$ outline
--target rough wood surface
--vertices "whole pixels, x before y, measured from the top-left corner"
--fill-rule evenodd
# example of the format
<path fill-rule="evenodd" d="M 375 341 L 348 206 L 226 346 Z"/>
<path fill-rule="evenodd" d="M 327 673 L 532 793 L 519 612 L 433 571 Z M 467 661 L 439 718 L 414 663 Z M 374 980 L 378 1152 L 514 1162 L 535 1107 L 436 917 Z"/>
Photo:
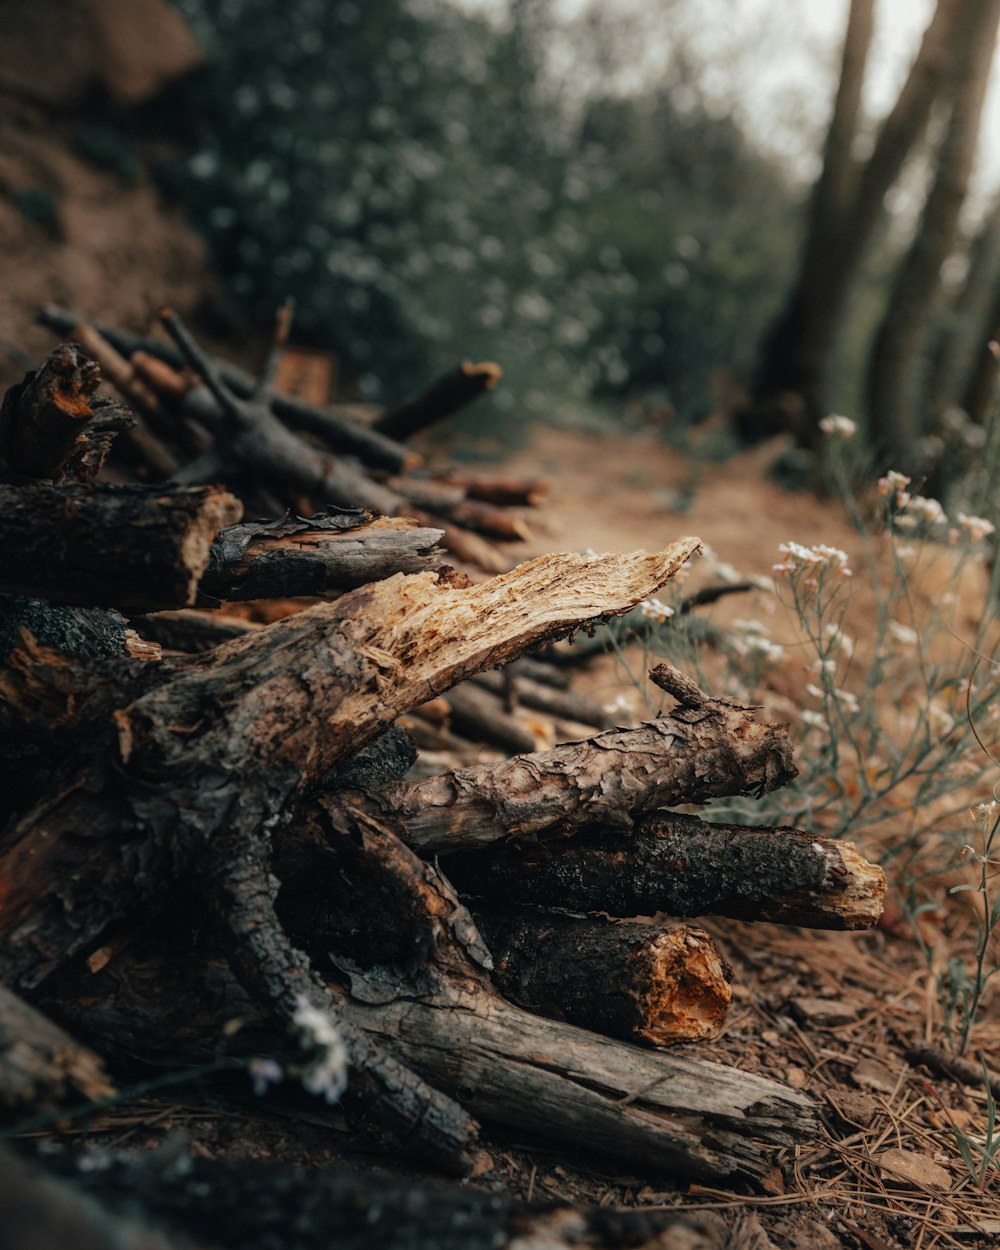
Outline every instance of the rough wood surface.
<path fill-rule="evenodd" d="M 294 1243 L 295 1250 L 491 1250 L 684 1250 L 723 1250 L 732 1245 L 724 1219 L 711 1211 L 622 1210 L 548 1202 L 523 1203 L 474 1184 L 459 1186 L 379 1173 L 248 1160 L 166 1159 L 154 1153 L 140 1156 L 102 1152 L 98 1168 L 65 1153 L 39 1162 L 113 1211 L 141 1209 L 145 1216 L 205 1245 L 206 1229 L 211 1228 L 211 1244 L 226 1250 L 269 1250 Z M 28 1185 L 40 1185 L 36 1174 L 0 1155 L 0 1179 L 12 1174 L 15 1182 L 7 1187 L 0 1181 L 0 1193 L 31 1192 Z M 66 1203 L 73 1192 L 49 1180 L 45 1200 L 35 1204 L 41 1219 L 57 1191 Z M 38 1241 L 14 1241 L 7 1250 L 37 1250 Z M 124 1250 L 137 1250 L 131 1242 L 114 1240 Z M 65 1245 L 56 1232 L 48 1245 Z"/>
<path fill-rule="evenodd" d="M 521 904 L 600 912 L 623 917 L 665 912 L 679 917 L 713 914 L 826 929 L 859 929 L 873 927 L 881 914 L 887 878 L 881 868 L 861 858 L 853 844 L 824 839 L 793 828 L 764 828 L 708 823 L 693 816 L 665 812 L 642 818 L 637 828 L 623 836 L 618 830 L 580 836 L 569 843 L 528 843 L 489 852 L 461 852 L 448 858 L 445 869 L 463 892 L 490 898 L 516 897 Z"/>
<path fill-rule="evenodd" d="M 6 988 L 0 985 L 0 1118 L 23 1117 L 57 1105 L 67 1099 L 78 1101 L 101 1099 L 113 1093 L 113 1088 L 100 1058 Z"/>
<path fill-rule="evenodd" d="M 757 724 L 750 710 L 715 700 L 710 707 L 677 707 L 667 716 L 632 729 L 614 729 L 582 741 L 496 763 L 471 766 L 437 776 L 390 786 L 379 794 L 339 796 L 339 802 L 352 803 L 392 821 L 402 838 L 425 852 L 480 847 L 507 838 L 564 837 L 587 825 L 600 824 L 610 829 L 630 830 L 635 815 L 679 803 L 703 802 L 713 797 L 762 793 L 778 788 L 795 775 L 786 726 Z"/>
<path fill-rule="evenodd" d="M 439 567 L 444 557 L 438 545 L 443 531 L 419 527 L 414 521 L 398 518 L 372 520 L 370 514 L 320 514 L 306 518 L 288 517 L 273 523 L 247 523 L 225 529 L 212 544 L 208 566 L 200 584 L 200 594 L 218 600 L 238 600 L 295 596 L 321 596 L 329 592 L 353 588 L 399 573 L 412 573 Z"/>
<path fill-rule="evenodd" d="M 405 712 L 481 669 L 504 662 L 528 646 L 628 608 L 657 591 L 700 544 L 687 538 L 661 552 L 591 558 L 575 555 L 548 555 L 476 587 L 433 574 L 396 575 L 170 666 L 142 664 L 130 669 L 131 679 L 145 684 L 146 692 L 136 697 L 133 689 L 88 737 L 85 752 L 54 780 L 47 800 L 22 814 L 0 837 L 0 970 L 11 981 L 36 982 L 123 913 L 162 889 L 221 828 L 266 829 L 288 813 L 296 793 L 319 782 L 336 761 L 357 751 Z"/>
<path fill-rule="evenodd" d="M 476 1116 L 609 1155 L 631 1168 L 727 1182 L 760 1181 L 774 1163 L 767 1146 L 788 1146 L 816 1135 L 816 1110 L 808 1097 L 768 1080 L 686 1055 L 651 1052 L 528 1013 L 478 989 L 467 991 L 443 981 L 435 997 L 368 1005 L 346 997 L 340 1008 L 346 1017 L 438 1087 L 456 1093 Z"/>
<path fill-rule="evenodd" d="M 385 411 L 374 422 L 373 428 L 383 434 L 396 439 L 405 439 L 418 432 L 426 426 L 451 414 L 497 384 L 501 375 L 501 368 L 492 362 L 474 363 L 464 362 L 455 369 L 433 382 L 424 392 Z"/>
<path fill-rule="evenodd" d="M 450 726 L 457 733 L 474 741 L 491 744 L 508 753 L 532 752 L 537 742 L 531 730 L 506 711 L 501 700 L 489 691 L 471 682 L 459 686 L 449 692 L 447 698 L 450 711 Z"/>
<path fill-rule="evenodd" d="M 681 921 L 649 924 L 555 915 L 542 916 L 495 907 L 474 909 L 474 919 L 494 958 L 493 980 L 504 996 L 520 1005 L 612 1037 L 660 1046 L 718 1037 L 732 1000 L 728 969 L 707 932 Z"/>
<path fill-rule="evenodd" d="M 100 380 L 100 368 L 73 343 L 58 346 L 38 371 L 28 373 L 22 383 L 8 389 L 0 406 L 0 463 L 8 473 L 29 478 L 54 478 L 59 475 L 78 438 L 92 417 L 92 401 Z"/>
<path fill-rule="evenodd" d="M 199 582 L 208 565 L 210 547 L 220 529 L 240 519 L 241 507 L 235 498 L 217 487 L 194 488 L 31 483 L 20 488 L 0 483 L 0 546 L 5 554 L 0 569 L 0 592 L 22 594 L 56 603 L 149 610 L 193 604 Z"/>

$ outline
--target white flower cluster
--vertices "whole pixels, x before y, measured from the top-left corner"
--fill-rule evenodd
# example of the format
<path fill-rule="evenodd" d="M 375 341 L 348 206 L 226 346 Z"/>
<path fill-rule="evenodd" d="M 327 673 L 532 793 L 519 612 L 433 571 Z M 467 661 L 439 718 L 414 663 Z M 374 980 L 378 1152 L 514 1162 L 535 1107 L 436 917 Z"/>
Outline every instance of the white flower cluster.
<path fill-rule="evenodd" d="M 980 517 L 967 515 L 962 512 L 957 512 L 956 517 L 959 524 L 966 532 L 970 542 L 975 543 L 995 533 L 995 526 L 987 519 Z"/>
<path fill-rule="evenodd" d="M 849 714 L 857 714 L 860 710 L 860 705 L 858 699 L 852 692 L 832 687 L 829 692 L 844 708 Z M 827 692 L 813 683 L 809 683 L 806 687 L 807 692 L 813 697 L 819 700 L 825 700 Z"/>
<path fill-rule="evenodd" d="M 784 656 L 784 646 L 769 639 L 767 627 L 761 622 L 757 620 L 736 619 L 732 623 L 734 634 L 732 646 L 737 655 L 744 656 L 756 655 L 773 664 L 780 662 Z"/>
<path fill-rule="evenodd" d="M 819 421 L 820 430 L 832 438 L 849 439 L 855 435 L 858 429 L 857 423 L 845 416 L 837 414 L 831 414 Z"/>
<path fill-rule="evenodd" d="M 884 496 L 893 495 L 896 507 L 904 509 L 911 499 L 906 489 L 911 483 L 911 477 L 894 470 L 889 470 L 886 475 L 878 479 L 878 490 Z"/>
<path fill-rule="evenodd" d="M 843 550 L 823 544 L 808 547 L 793 541 L 779 544 L 779 552 L 785 557 L 783 561 L 772 566 L 773 571 L 792 577 L 807 571 L 814 576 L 822 572 L 831 571 L 846 577 L 852 576 L 848 563 L 848 556 Z"/>
<path fill-rule="evenodd" d="M 674 609 L 657 598 L 651 598 L 642 602 L 639 606 L 642 615 L 662 623 L 674 615 Z"/>
<path fill-rule="evenodd" d="M 308 1092 L 322 1096 L 329 1104 L 338 1101 L 348 1084 L 348 1053 L 339 1029 L 331 1014 L 315 1006 L 305 996 L 299 995 L 292 1022 L 299 1034 L 302 1046 L 313 1053 L 312 1061 L 302 1074 L 302 1085 Z"/>

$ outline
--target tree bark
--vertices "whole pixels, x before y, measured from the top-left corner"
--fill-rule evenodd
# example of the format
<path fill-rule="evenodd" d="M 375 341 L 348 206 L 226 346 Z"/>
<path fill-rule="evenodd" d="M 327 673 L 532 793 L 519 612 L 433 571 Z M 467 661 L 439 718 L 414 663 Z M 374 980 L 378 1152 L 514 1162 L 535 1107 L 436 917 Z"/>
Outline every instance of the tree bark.
<path fill-rule="evenodd" d="M 962 399 L 962 407 L 971 419 L 982 426 L 986 424 L 997 394 L 998 363 L 1000 356 L 995 345 L 1000 339 L 1000 285 L 981 329 L 974 365 L 965 387 Z"/>
<path fill-rule="evenodd" d="M 55 486 L 39 483 L 16 487 L 0 483 L 0 544 L 5 554 L 0 580 L 0 590 L 64 604 L 107 606 L 144 611 L 192 604 L 209 561 L 210 547 L 220 528 L 238 520 L 242 509 L 236 498 L 218 488 L 116 486 L 99 484 Z"/>
<path fill-rule="evenodd" d="M 705 930 L 680 922 L 645 924 L 558 915 L 540 916 L 495 906 L 473 910 L 474 919 L 494 958 L 493 982 L 505 997 L 522 1006 L 605 1035 L 637 1043 L 664 1046 L 683 1041 L 711 1040 L 719 1035 L 732 999 L 727 967 Z"/>
<path fill-rule="evenodd" d="M 608 728 L 613 722 L 613 718 L 601 705 L 581 694 L 542 683 L 508 668 L 504 673 L 489 672 L 479 673 L 472 682 L 503 698 L 509 697 L 509 702 L 538 710 L 556 718 L 598 728 Z"/>
<path fill-rule="evenodd" d="M 450 415 L 496 385 L 501 375 L 499 366 L 490 362 L 477 363 L 463 362 L 456 369 L 436 380 L 426 391 L 382 413 L 376 420 L 373 429 L 394 439 L 408 438 L 432 423 Z"/>
<path fill-rule="evenodd" d="M 225 529 L 212 544 L 209 563 L 199 587 L 200 595 L 211 600 L 239 600 L 301 596 L 322 596 L 331 592 L 354 588 L 399 573 L 413 573 L 440 567 L 444 554 L 437 545 L 443 531 L 418 527 L 416 522 L 400 518 L 371 520 L 369 515 L 317 514 L 305 519 L 287 517 L 276 522 L 243 524 Z"/>
<path fill-rule="evenodd" d="M 677 803 L 702 803 L 713 797 L 764 793 L 778 788 L 796 775 L 785 726 L 759 726 L 751 711 L 718 699 L 675 709 L 668 716 L 632 729 L 613 729 L 586 740 L 492 764 L 476 765 L 433 777 L 387 786 L 379 794 L 355 792 L 336 795 L 326 801 L 331 809 L 368 812 L 388 821 L 403 839 L 424 853 L 483 847 L 505 839 L 563 838 L 591 824 L 629 832 L 637 815 Z"/>
<path fill-rule="evenodd" d="M 0 406 L 0 465 L 9 473 L 26 478 L 52 479 L 59 476 L 78 439 L 93 416 L 92 401 L 100 380 L 100 371 L 96 363 L 83 354 L 75 344 L 61 344 L 38 371 L 27 374 L 23 382 L 8 389 Z"/>
<path fill-rule="evenodd" d="M 453 731 L 474 741 L 491 744 L 504 751 L 515 754 L 533 751 L 536 744 L 535 734 L 505 710 L 503 704 L 494 694 L 471 683 L 466 683 L 450 691 L 447 698 L 450 709 L 450 724 Z"/>
<path fill-rule="evenodd" d="M 927 342 L 928 312 L 940 289 L 940 272 L 956 241 L 959 217 L 972 169 L 1000 18 L 1000 0 L 971 0 L 958 33 L 952 77 L 952 101 L 948 126 L 937 153 L 933 184 L 929 193 L 909 251 L 897 270 L 887 307 L 875 339 L 868 372 L 868 405 L 872 436 L 885 463 L 912 472 L 915 446 L 922 432 L 923 407 L 917 386 L 917 370 Z"/>
<path fill-rule="evenodd" d="M 763 828 L 707 823 L 693 816 L 664 813 L 643 818 L 628 836 L 589 833 L 566 843 L 526 843 L 487 852 L 461 852 L 447 857 L 445 871 L 464 895 L 492 900 L 515 898 L 519 904 L 608 914 L 623 917 L 663 913 L 685 917 L 711 914 L 824 929 L 851 930 L 873 927 L 881 914 L 886 881 L 883 871 L 860 856 L 852 843 L 831 841 L 791 828 Z"/>

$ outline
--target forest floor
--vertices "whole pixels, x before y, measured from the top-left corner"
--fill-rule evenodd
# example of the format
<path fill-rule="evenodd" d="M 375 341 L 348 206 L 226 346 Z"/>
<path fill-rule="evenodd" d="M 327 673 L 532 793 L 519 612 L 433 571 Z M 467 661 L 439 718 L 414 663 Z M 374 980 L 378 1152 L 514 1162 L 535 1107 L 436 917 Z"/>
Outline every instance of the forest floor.
<path fill-rule="evenodd" d="M 984 1190 L 975 1186 L 957 1150 L 953 1124 L 974 1138 L 984 1130 L 987 1114 L 985 1091 L 909 1065 L 904 1051 L 915 1042 L 942 1042 L 941 970 L 955 953 L 969 959 L 975 936 L 974 914 L 966 895 L 948 896 L 951 878 L 941 878 L 936 909 L 925 916 L 917 935 L 903 918 L 893 882 L 884 924 L 868 934 L 823 933 L 729 921 L 702 921 L 733 968 L 735 1003 L 720 1039 L 697 1049 L 703 1056 L 785 1082 L 812 1095 L 823 1110 L 824 1136 L 783 1156 L 766 1194 L 736 1193 L 674 1183 L 666 1176 L 624 1174 L 605 1161 L 490 1129 L 487 1144 L 494 1166 L 471 1183 L 520 1197 L 627 1206 L 714 1209 L 731 1222 L 735 1245 L 788 1248 L 914 1247 L 989 1245 L 1000 1235 L 1000 1196 L 995 1171 L 988 1170 Z M 660 548 L 683 534 L 698 534 L 742 574 L 769 575 L 781 542 L 828 543 L 857 556 L 858 539 L 838 502 L 780 489 L 766 474 L 778 448 L 771 443 L 712 464 L 673 451 L 656 432 L 598 433 L 542 428 L 502 465 L 513 473 L 546 474 L 552 487 L 540 515 L 545 530 L 530 548 L 511 548 L 513 558 L 543 550 Z M 98 1114 L 57 1137 L 142 1151 L 181 1138 L 196 1155 L 219 1158 L 278 1158 L 293 1162 L 385 1168 L 413 1176 L 420 1170 L 350 1133 L 336 1111 L 315 1110 L 205 1085 L 177 1093 L 148 1095 Z M 810 678 L 790 636 L 789 658 L 769 674 L 765 696 L 772 716 L 794 720 Z M 617 659 L 606 655 L 590 665 L 578 683 L 608 701 L 622 694 L 642 713 L 639 690 Z M 1000 1030 L 995 1001 L 985 1003 L 972 1042 L 1000 1067 Z M 771 596 L 756 593 L 726 597 L 710 611 L 719 621 L 766 610 Z M 873 619 L 872 600 L 858 581 L 850 626 L 861 638 Z M 973 629 L 983 583 L 972 580 L 959 607 L 958 626 Z M 891 844 L 891 830 L 861 851 L 878 860 Z M 645 656 L 633 646 L 633 671 L 641 673 Z M 770 621 L 772 636 L 781 640 L 781 621 Z"/>

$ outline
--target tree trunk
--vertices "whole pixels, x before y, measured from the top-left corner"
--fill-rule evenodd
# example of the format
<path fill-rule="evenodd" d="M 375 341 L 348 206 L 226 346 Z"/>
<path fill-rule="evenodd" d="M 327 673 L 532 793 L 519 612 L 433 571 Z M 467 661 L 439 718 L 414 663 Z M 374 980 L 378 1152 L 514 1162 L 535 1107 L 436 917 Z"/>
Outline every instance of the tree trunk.
<path fill-rule="evenodd" d="M 971 174 L 1000 18 L 1000 0 L 971 0 L 957 36 L 952 78 L 950 119 L 937 154 L 934 178 L 911 247 L 896 273 L 888 303 L 873 347 L 868 376 L 868 405 L 872 436 L 880 452 L 882 463 L 913 472 L 915 446 L 923 432 L 924 398 L 919 392 L 917 372 L 926 347 L 929 312 L 940 289 L 940 270 L 955 244 L 960 213 Z"/>
<path fill-rule="evenodd" d="M 892 110 L 882 124 L 872 152 L 862 169 L 850 168 L 849 156 L 858 110 L 858 77 L 863 74 L 871 32 L 871 6 L 867 0 L 853 0 L 842 60 L 841 79 L 825 156 L 831 163 L 829 174 L 825 164 L 811 204 L 799 272 L 790 293 L 763 342 L 755 390 L 756 402 L 764 408 L 777 403 L 805 446 L 814 446 L 819 439 L 818 420 L 826 413 L 828 378 L 835 338 L 860 261 L 883 214 L 883 199 L 898 177 L 906 159 L 923 132 L 950 65 L 952 36 L 963 9 L 961 0 L 939 0 L 907 77 Z"/>
<path fill-rule="evenodd" d="M 998 362 L 1000 358 L 996 345 L 1000 338 L 1000 283 L 980 331 L 974 364 L 962 397 L 962 407 L 971 419 L 978 424 L 985 426 L 997 396 Z"/>

